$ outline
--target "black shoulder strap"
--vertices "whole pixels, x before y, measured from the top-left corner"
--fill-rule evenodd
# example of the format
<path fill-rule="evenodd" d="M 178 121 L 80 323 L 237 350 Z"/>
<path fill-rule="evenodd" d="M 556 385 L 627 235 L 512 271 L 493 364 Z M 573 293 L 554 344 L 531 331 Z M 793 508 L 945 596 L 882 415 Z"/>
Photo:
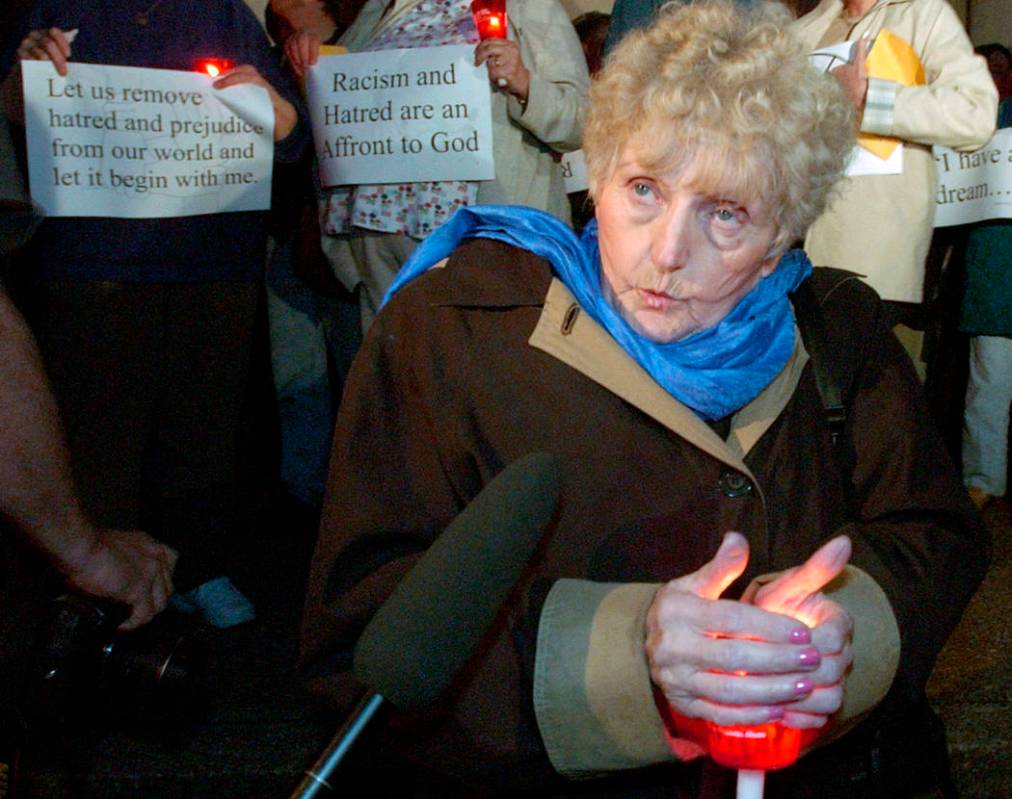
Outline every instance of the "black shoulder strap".
<path fill-rule="evenodd" d="M 798 324 L 805 347 L 810 356 L 818 390 L 823 404 L 826 422 L 829 428 L 833 444 L 836 447 L 845 424 L 847 413 L 843 398 L 841 366 L 831 348 L 823 314 L 812 286 L 812 282 L 809 278 L 803 282 L 791 296 Z"/>

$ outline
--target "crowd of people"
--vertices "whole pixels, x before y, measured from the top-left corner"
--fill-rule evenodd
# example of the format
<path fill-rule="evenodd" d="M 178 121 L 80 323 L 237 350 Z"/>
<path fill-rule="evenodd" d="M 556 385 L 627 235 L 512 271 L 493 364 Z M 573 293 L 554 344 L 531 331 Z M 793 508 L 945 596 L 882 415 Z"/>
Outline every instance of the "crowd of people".
<path fill-rule="evenodd" d="M 971 338 L 962 475 L 943 446 L 910 358 L 891 330 L 920 323 L 936 183 L 932 144 L 971 152 L 1011 122 L 1012 58 L 1001 44 L 974 50 L 961 21 L 945 0 L 632 1 L 572 21 L 558 0 L 508 0 L 508 36 L 481 39 L 468 0 L 269 0 L 265 30 L 242 0 L 33 0 L 0 59 L 3 256 L 16 305 L 0 294 L 1 516 L 0 631 L 26 624 L 7 599 L 28 589 L 10 577 L 15 561 L 57 576 L 74 592 L 126 605 L 125 633 L 169 607 L 219 629 L 254 620 L 257 607 L 229 573 L 229 547 L 249 502 L 239 455 L 264 303 L 282 443 L 278 478 L 297 501 L 321 514 L 303 619 L 302 660 L 310 690 L 339 710 L 361 691 L 349 658 L 365 625 L 437 537 L 503 469 L 531 452 L 549 452 L 560 465 L 559 503 L 539 548 L 474 655 L 432 712 L 389 714 L 359 766 L 378 789 L 425 795 L 730 797 L 734 773 L 703 758 L 695 724 L 801 728 L 816 743 L 797 766 L 770 776 L 771 796 L 943 796 L 949 779 L 924 690 L 936 657 L 986 571 L 990 544 L 978 510 L 1005 494 L 1012 373 L 1009 222 L 993 219 L 968 231 L 961 327 Z M 265 90 L 273 115 L 273 198 L 270 210 L 136 219 L 40 215 L 20 174 L 26 163 L 22 62 L 46 61 L 63 77 L 79 62 L 188 71 L 209 53 L 232 64 L 212 82 L 215 92 L 250 83 Z M 488 82 L 495 178 L 324 186 L 314 155 L 303 80 L 328 46 L 359 53 L 467 44 Z M 902 156 L 896 169 L 854 173 L 854 152 L 872 139 Z M 588 167 L 585 196 L 567 197 L 561 158 L 579 148 Z M 811 66 L 810 51 L 853 41 L 852 60 L 824 73 Z M 25 652 L 3 659 L 5 685 L 16 685 Z M 878 53 L 886 46 L 910 70 L 883 71 Z M 16 714 L 17 691 L 8 691 L 0 714 Z"/>

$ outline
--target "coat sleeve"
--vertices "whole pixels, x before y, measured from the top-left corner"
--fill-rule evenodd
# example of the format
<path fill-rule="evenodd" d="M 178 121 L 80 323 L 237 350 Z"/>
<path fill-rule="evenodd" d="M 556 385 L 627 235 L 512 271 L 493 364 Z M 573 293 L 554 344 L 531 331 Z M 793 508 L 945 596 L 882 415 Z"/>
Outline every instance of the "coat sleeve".
<path fill-rule="evenodd" d="M 926 80 L 924 85 L 904 86 L 891 81 L 870 79 L 866 106 L 861 125 L 862 132 L 889 136 L 926 145 L 942 145 L 960 149 L 974 149 L 984 145 L 993 134 L 997 108 L 997 92 L 984 59 L 976 54 L 957 15 L 946 2 L 932 3 L 935 13 L 925 21 L 928 29 L 927 41 L 920 53 Z"/>
<path fill-rule="evenodd" d="M 511 119 L 543 143 L 560 152 L 575 150 L 580 146 L 584 112 L 589 81 L 585 58 L 574 28 L 558 0 L 516 3 L 510 7 L 511 23 L 515 28 L 525 66 L 530 73 L 530 88 L 526 105 L 522 105 L 512 96 L 508 102 L 508 112 Z"/>

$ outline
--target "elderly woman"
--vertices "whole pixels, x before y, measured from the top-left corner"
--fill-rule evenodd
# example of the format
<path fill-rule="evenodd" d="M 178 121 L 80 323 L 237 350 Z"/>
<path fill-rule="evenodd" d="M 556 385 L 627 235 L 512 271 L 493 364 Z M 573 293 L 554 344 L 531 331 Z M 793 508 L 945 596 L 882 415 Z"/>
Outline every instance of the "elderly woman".
<path fill-rule="evenodd" d="M 880 306 L 870 289 L 844 273 L 812 269 L 803 253 L 786 249 L 822 209 L 852 145 L 852 119 L 833 80 L 817 74 L 785 29 L 789 15 L 777 5 L 742 11 L 727 2 L 666 8 L 652 27 L 623 39 L 592 87 L 584 144 L 598 216 L 579 241 L 548 216 L 517 207 L 463 210 L 420 246 L 396 283 L 356 362 L 338 422 L 326 505 L 305 620 L 305 654 L 319 672 L 353 644 L 363 624 L 412 561 L 498 471 L 527 452 L 551 451 L 562 463 L 558 514 L 489 637 L 437 709 L 421 719 L 398 716 L 373 755 L 415 764 L 408 793 L 531 796 L 727 796 L 734 776 L 704 758 L 675 716 L 727 725 L 769 722 L 824 732 L 821 747 L 775 778 L 774 796 L 872 796 L 885 785 L 907 797 L 945 761 L 931 753 L 916 765 L 888 732 L 927 710 L 920 702 L 933 661 L 986 568 L 987 538 L 928 420 L 911 366 L 882 323 Z M 790 295 L 800 286 L 814 291 L 825 326 L 820 354 L 839 376 L 847 417 L 834 447 L 812 361 L 796 325 Z M 334 692 L 349 688 L 347 674 L 336 670 L 320 681 Z M 904 736 L 929 729 L 919 715 Z M 449 254 L 443 269 L 424 269 Z"/>
<path fill-rule="evenodd" d="M 445 181 L 339 187 L 327 191 L 321 200 L 322 244 L 336 274 L 349 291 L 358 289 L 364 330 L 370 324 L 385 292 L 417 243 L 447 220 L 458 208 L 491 203 L 513 203 L 539 208 L 568 222 L 570 214 L 558 153 L 578 149 L 588 76 L 577 34 L 558 0 L 510 0 L 508 7 L 509 38 L 480 41 L 468 0 L 367 0 L 354 22 L 337 41 L 354 52 L 469 44 L 475 45 L 475 65 L 486 65 L 492 93 L 491 108 L 495 178 L 487 181 Z M 298 73 L 315 61 L 320 38 L 328 29 L 318 26 L 299 30 L 285 41 L 286 57 Z M 271 6 L 294 27 L 302 22 L 291 14 L 293 3 L 275 0 Z"/>

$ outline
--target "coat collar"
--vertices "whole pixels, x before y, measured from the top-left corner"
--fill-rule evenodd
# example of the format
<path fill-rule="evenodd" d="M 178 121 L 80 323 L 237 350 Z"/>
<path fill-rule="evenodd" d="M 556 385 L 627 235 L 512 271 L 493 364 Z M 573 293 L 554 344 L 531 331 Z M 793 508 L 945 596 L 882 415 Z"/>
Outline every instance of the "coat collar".
<path fill-rule="evenodd" d="M 573 296 L 561 281 L 553 277 L 544 301 L 542 313 L 529 341 L 532 346 L 549 354 L 608 389 L 706 453 L 754 478 L 743 459 L 784 408 L 795 391 L 808 355 L 796 330 L 794 351 L 788 363 L 775 380 L 755 399 L 734 415 L 728 442 L 724 441 L 692 411 L 661 388 L 618 344 L 603 328 L 581 309 Z"/>
<path fill-rule="evenodd" d="M 620 346 L 605 329 L 584 312 L 566 286 L 553 276 L 548 262 L 530 253 L 490 239 L 465 240 L 450 257 L 451 267 L 430 282 L 434 306 L 501 308 L 526 306 L 542 309 L 528 344 L 552 356 L 622 398 L 704 452 L 753 478 L 743 459 L 784 408 L 796 390 L 803 369 L 809 358 L 796 328 L 793 355 L 775 380 L 733 416 L 728 441 L 722 440 L 703 420 L 664 390 Z"/>

